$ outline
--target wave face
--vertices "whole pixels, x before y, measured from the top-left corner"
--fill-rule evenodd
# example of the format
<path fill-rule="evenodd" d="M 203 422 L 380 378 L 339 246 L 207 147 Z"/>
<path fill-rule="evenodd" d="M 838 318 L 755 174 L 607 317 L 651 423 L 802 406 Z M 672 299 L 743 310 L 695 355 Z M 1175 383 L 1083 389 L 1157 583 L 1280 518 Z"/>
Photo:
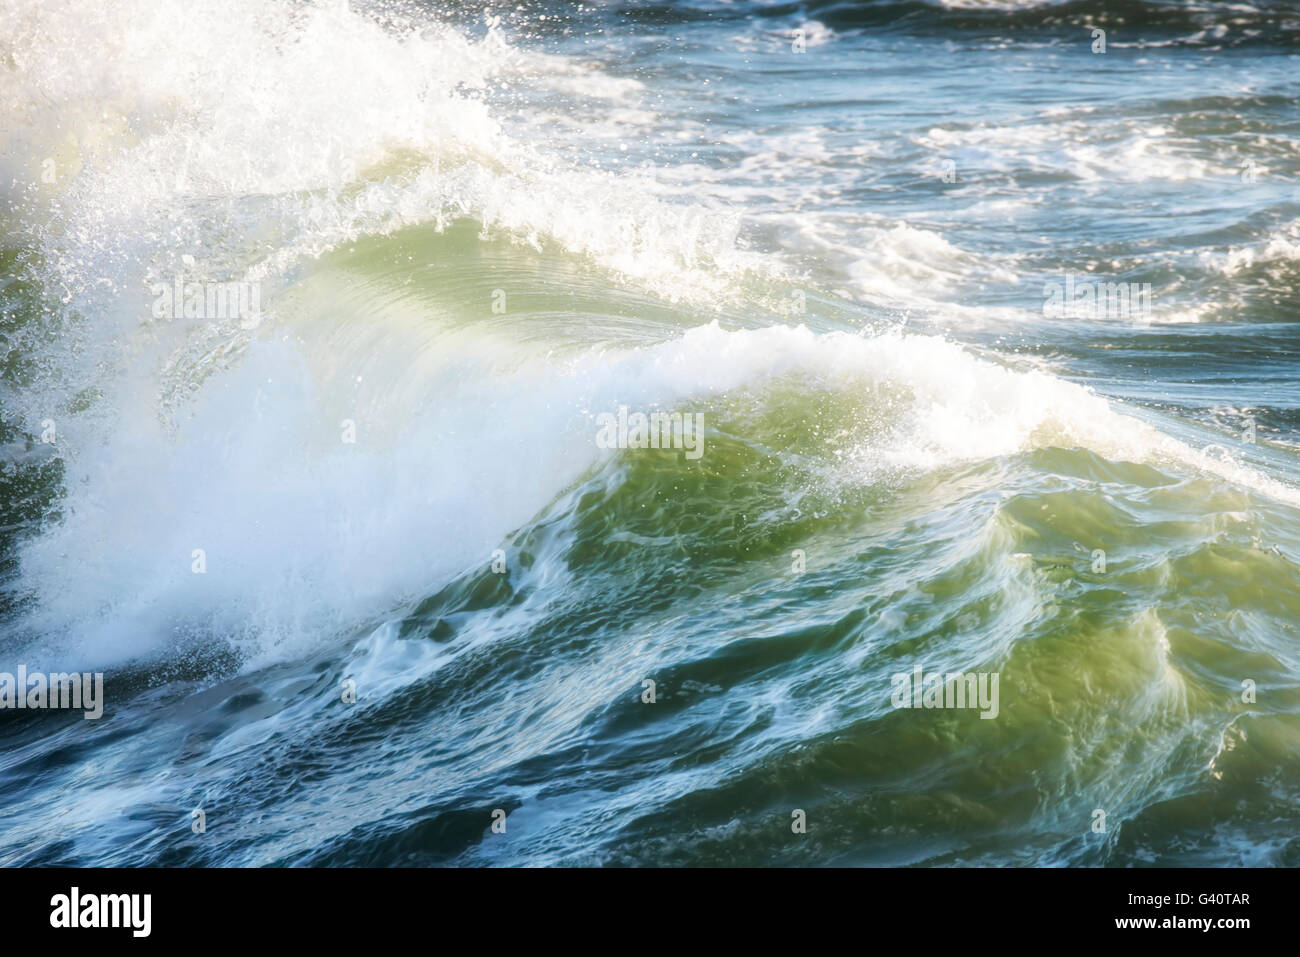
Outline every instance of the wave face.
<path fill-rule="evenodd" d="M 503 17 L 484 4 L 127 0 L 102 11 L 62 0 L 13 0 L 0 15 L 0 215 L 0 671 L 104 672 L 105 717 L 32 710 L 1 713 L 0 860 L 9 865 L 698 865 L 1298 865 L 1300 743 L 1300 308 L 1300 122 L 1291 57 L 1300 7 L 1146 2 L 526 5 Z M 998 675 L 996 709 L 898 707 L 895 676 Z M 1123 284 L 1148 291 L 1142 313 L 1049 311 L 1050 290 Z M 694 445 L 647 449 L 625 440 L 629 412 L 700 422 Z"/>

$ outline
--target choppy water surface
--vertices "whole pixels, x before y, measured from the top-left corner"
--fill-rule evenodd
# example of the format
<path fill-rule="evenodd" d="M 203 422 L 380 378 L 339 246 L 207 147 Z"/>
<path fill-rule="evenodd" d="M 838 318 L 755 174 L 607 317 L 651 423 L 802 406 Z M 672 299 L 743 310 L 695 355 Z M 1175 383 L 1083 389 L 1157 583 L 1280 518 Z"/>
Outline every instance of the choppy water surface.
<path fill-rule="evenodd" d="M 1300 782 L 1300 4 L 1151 2 L 725 2 L 395 6 L 258 0 L 130 0 L 103 8 L 59 0 L 13 0 L 0 15 L 0 278 L 0 670 L 103 671 L 105 713 L 0 710 L 0 861 L 6 864 L 321 865 L 1299 865 Z M 917 669 L 999 676 L 996 718 L 972 708 L 895 708 L 894 677 Z M 679 413 L 704 425 L 695 449 L 606 448 L 598 427 L 621 411 Z M 258 297 L 255 317 L 170 308 L 159 290 L 219 282 Z M 1050 290 L 1123 283 L 1141 309 L 1052 311 Z"/>

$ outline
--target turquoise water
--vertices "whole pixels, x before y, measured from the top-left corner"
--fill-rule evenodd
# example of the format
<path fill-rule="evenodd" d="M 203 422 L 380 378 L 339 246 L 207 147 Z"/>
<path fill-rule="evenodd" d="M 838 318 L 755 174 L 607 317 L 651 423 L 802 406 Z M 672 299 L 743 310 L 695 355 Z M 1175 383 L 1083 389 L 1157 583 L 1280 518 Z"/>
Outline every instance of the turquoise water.
<path fill-rule="evenodd" d="M 21 0 L 0 16 L 0 158 L 5 236 L 0 254 L 0 672 L 103 672 L 104 712 L 0 710 L 0 861 L 12 865 L 1296 865 L 1300 786 L 1300 201 L 1300 5 L 1288 3 L 733 3 L 450 5 L 123 2 L 108 10 Z M 981 707 L 933 707 L 896 691 L 917 669 L 998 689 Z M 600 425 L 656 412 L 702 427 L 648 448 Z M 1053 292 L 1107 288 L 1133 291 L 1118 308 L 1048 309 Z M 244 312 L 210 307 L 217 283 Z"/>

